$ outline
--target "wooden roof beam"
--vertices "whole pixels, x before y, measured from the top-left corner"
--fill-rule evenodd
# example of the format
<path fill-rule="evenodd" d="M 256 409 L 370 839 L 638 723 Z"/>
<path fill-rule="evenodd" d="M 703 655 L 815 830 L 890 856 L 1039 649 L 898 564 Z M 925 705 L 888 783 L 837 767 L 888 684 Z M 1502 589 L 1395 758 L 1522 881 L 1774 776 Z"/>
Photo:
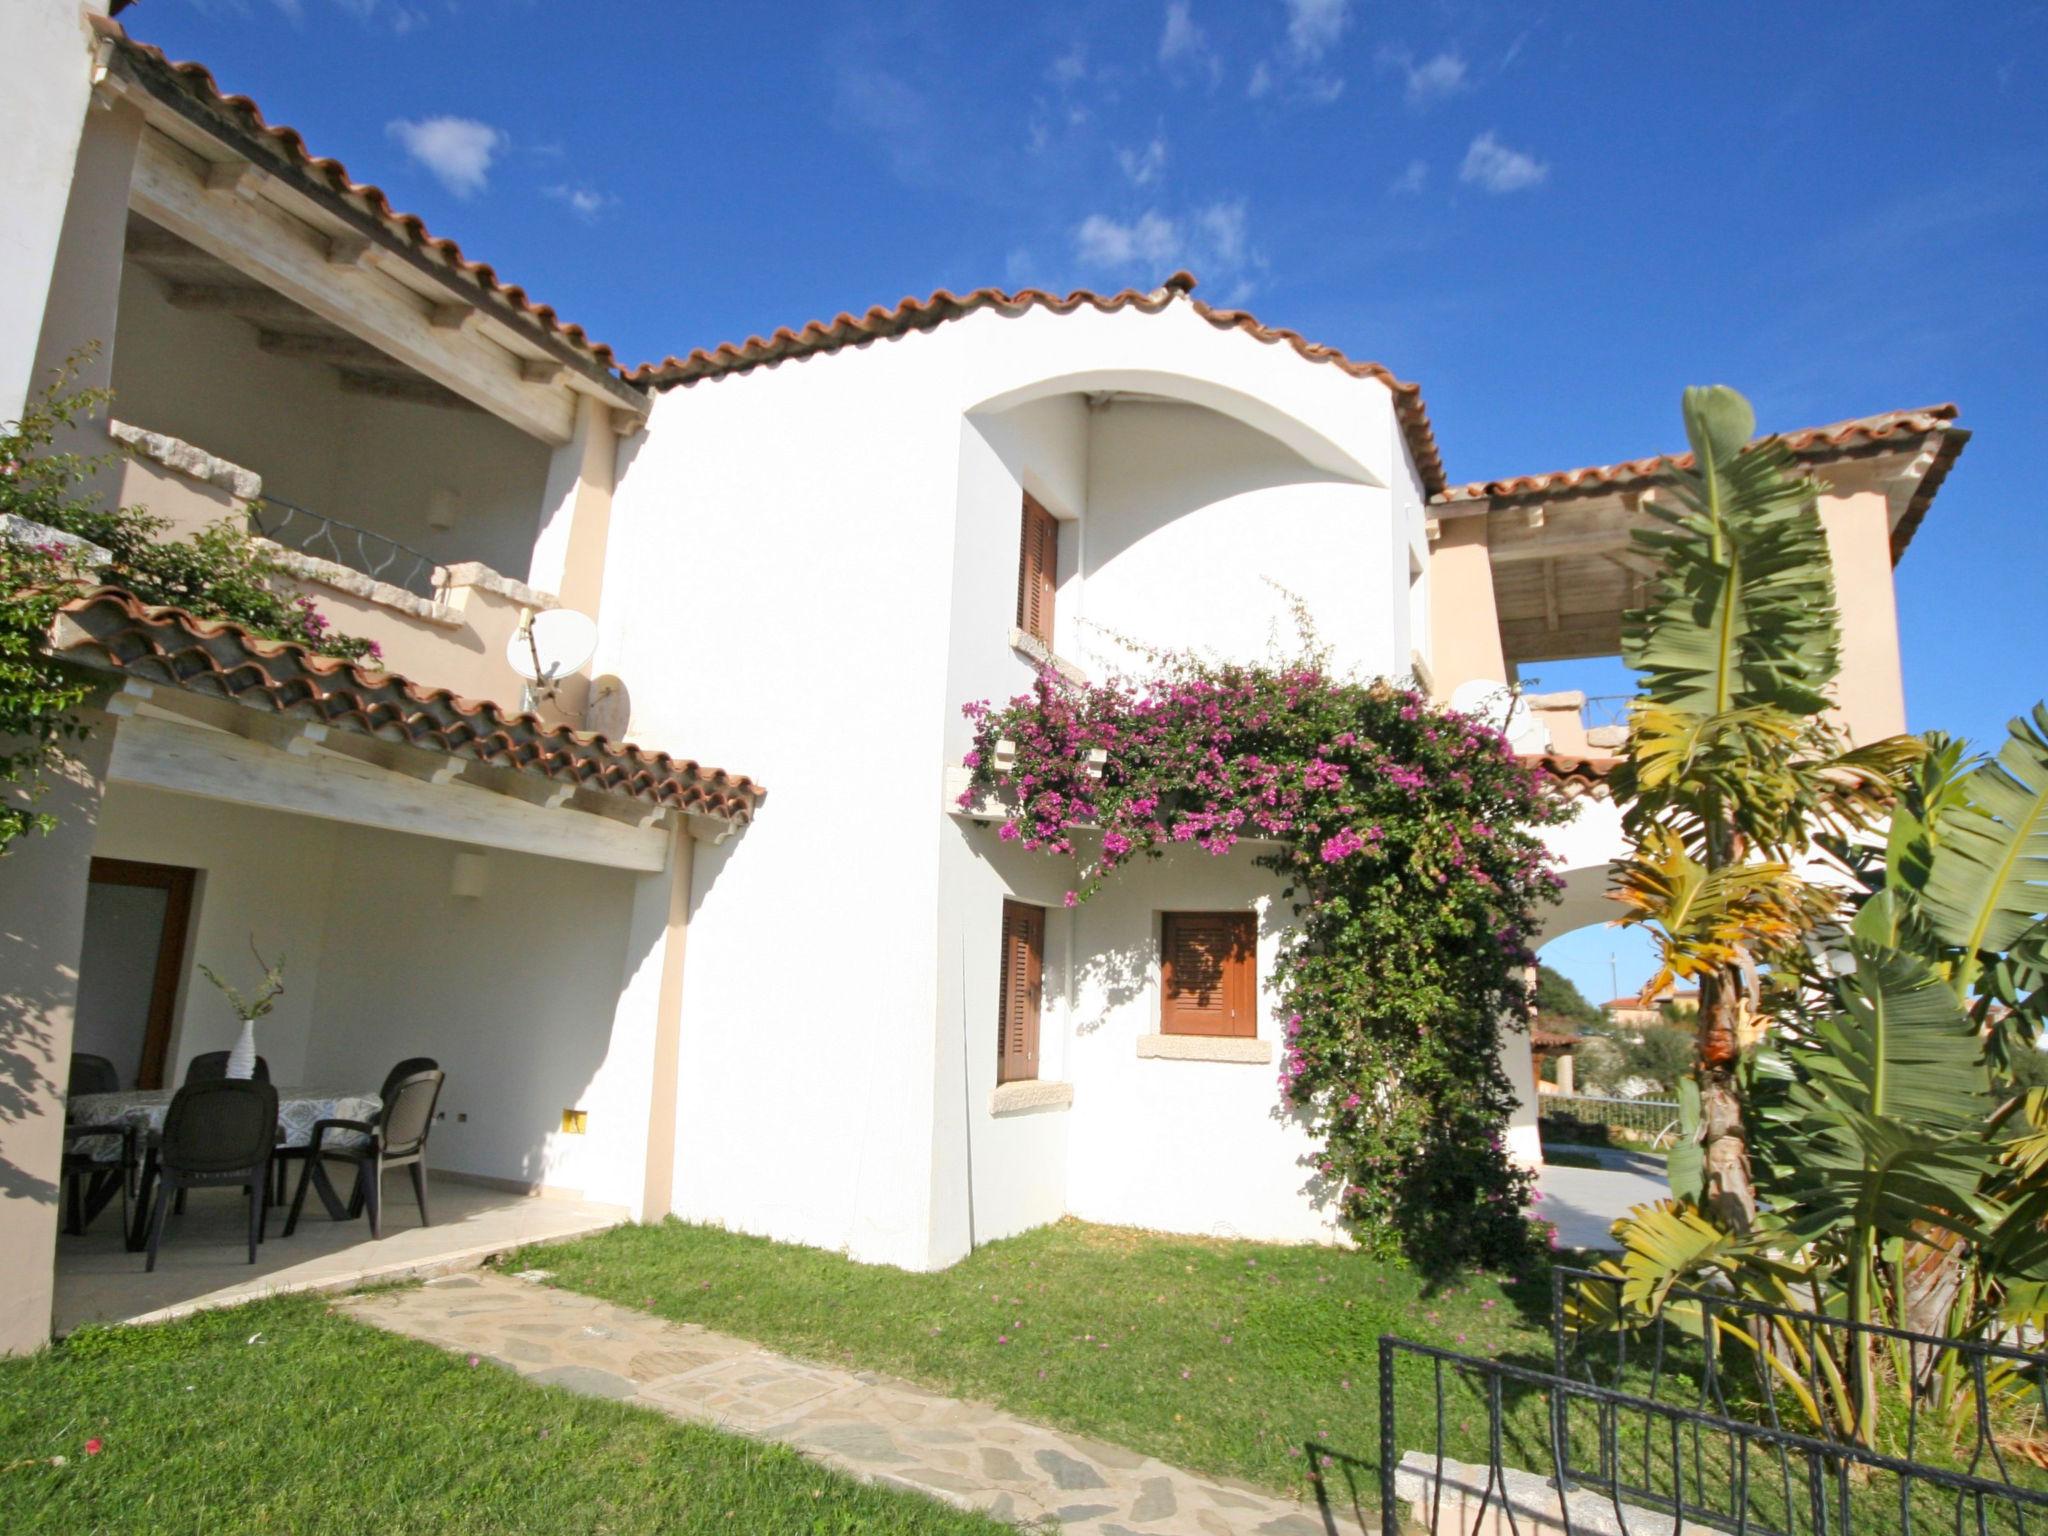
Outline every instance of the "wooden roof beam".
<path fill-rule="evenodd" d="M 208 193 L 200 158 L 156 132 L 145 132 L 138 150 L 130 195 L 131 207 L 151 221 L 350 336 L 359 337 L 393 359 L 543 442 L 558 446 L 571 440 L 576 398 L 567 387 L 531 384 L 521 377 L 516 355 L 471 329 L 444 330 L 432 325 L 418 295 L 385 275 L 376 263 L 341 267 L 329 261 L 329 236 L 280 211 L 265 199 L 255 203 Z"/>

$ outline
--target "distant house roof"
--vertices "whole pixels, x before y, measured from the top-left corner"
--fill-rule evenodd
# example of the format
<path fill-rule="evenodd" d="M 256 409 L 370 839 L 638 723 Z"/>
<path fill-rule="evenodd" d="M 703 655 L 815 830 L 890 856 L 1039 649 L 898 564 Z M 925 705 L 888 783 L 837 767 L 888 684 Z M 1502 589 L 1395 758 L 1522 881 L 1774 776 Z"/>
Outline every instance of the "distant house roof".
<path fill-rule="evenodd" d="M 1893 535 L 1894 557 L 1904 549 L 1971 433 L 1955 425 L 1959 410 L 1953 403 L 1883 413 L 1777 434 L 1798 459 L 1811 464 L 1907 445 L 1919 439 L 1933 439 L 1934 459 Z M 1449 487 L 1433 499 L 1446 508 L 1461 503 L 1619 489 L 1652 482 L 1674 469 L 1692 468 L 1695 457 L 1687 452 L 1635 459 L 1613 464 L 1526 475 Z"/>
<path fill-rule="evenodd" d="M 1678 988 L 1662 994 L 1649 1004 L 1645 1004 L 1639 995 L 1630 995 L 1611 999 L 1599 1005 L 1602 1011 L 1640 1011 L 1653 1010 L 1667 1003 L 1697 1003 L 1699 995 L 1697 988 Z"/>
<path fill-rule="evenodd" d="M 232 622 L 203 619 L 176 607 L 149 607 L 123 589 L 101 586 L 61 607 L 49 642 L 52 654 L 87 667 L 225 699 L 249 707 L 531 774 L 574 787 L 737 823 L 749 822 L 767 794 L 765 788 L 743 776 L 507 710 L 494 702 L 465 699 L 384 671 L 313 652 L 303 645 L 264 638 Z"/>
<path fill-rule="evenodd" d="M 1355 377 L 1376 379 L 1392 391 L 1397 416 L 1426 490 L 1434 495 L 1446 486 L 1443 465 L 1418 384 L 1401 380 L 1380 363 L 1353 360 L 1334 347 L 1309 341 L 1293 330 L 1267 326 L 1244 310 L 1214 307 L 1191 296 L 1197 279 L 1180 270 L 1150 293 L 1129 288 L 1107 296 L 1083 288 L 1061 297 L 1035 288 L 1009 292 L 988 286 L 959 297 L 943 288 L 925 299 L 906 297 L 892 307 L 874 306 L 858 316 L 843 312 L 829 322 L 811 321 L 796 331 L 781 327 L 772 334 L 639 366 L 624 375 L 631 382 L 666 388 L 789 359 L 834 351 L 850 345 L 932 329 L 984 309 L 1015 316 L 1037 307 L 1064 315 L 1084 307 L 1108 314 L 1128 309 L 1155 315 L 1179 299 L 1217 329 L 1240 331 L 1265 344 L 1285 344 L 1310 362 L 1330 364 Z"/>

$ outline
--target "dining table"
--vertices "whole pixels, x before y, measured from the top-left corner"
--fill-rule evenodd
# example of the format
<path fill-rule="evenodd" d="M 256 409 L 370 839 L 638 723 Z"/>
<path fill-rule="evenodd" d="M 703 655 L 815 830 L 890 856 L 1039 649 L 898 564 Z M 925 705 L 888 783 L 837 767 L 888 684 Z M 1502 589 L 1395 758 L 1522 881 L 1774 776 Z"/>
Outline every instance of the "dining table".
<path fill-rule="evenodd" d="M 67 1106 L 67 1128 L 74 1132 L 104 1128 L 109 1133 L 105 1147 L 93 1149 L 85 1137 L 74 1137 L 72 1147 L 98 1157 L 118 1154 L 118 1137 L 132 1129 L 144 1149 L 139 1195 L 126 1239 L 128 1251 L 141 1251 L 146 1241 L 149 1208 L 156 1180 L 158 1147 L 165 1118 L 177 1089 L 160 1088 L 77 1095 Z M 304 1148 L 311 1142 L 314 1126 L 321 1120 L 342 1119 L 374 1124 L 383 1104 L 378 1091 L 318 1084 L 305 1086 L 278 1086 L 278 1148 Z M 343 1220 L 346 1211 L 315 1181 L 315 1188 L 334 1219 Z M 361 1142 L 361 1132 L 330 1133 L 325 1144 L 334 1147 Z"/>

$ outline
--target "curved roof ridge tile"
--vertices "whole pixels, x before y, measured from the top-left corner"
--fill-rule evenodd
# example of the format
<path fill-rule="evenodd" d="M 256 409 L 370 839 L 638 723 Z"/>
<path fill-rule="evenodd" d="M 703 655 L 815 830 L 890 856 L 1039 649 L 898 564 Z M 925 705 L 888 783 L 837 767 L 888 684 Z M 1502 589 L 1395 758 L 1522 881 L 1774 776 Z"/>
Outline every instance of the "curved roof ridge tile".
<path fill-rule="evenodd" d="M 178 607 L 146 605 L 123 588 L 103 585 L 64 603 L 50 649 L 74 660 L 269 709 L 437 749 L 663 805 L 705 805 L 728 820 L 749 821 L 767 790 L 745 776 L 507 709 L 492 701 L 472 699 L 348 660 L 314 653 L 302 644 L 261 636 L 230 620 L 202 618 Z"/>
<path fill-rule="evenodd" d="M 1153 291 L 1126 288 L 1110 295 L 1079 288 L 1061 296 L 1036 288 L 1007 291 L 992 287 L 977 288 L 962 297 L 942 287 L 923 299 L 908 295 L 892 307 L 873 306 L 858 317 L 843 311 L 828 322 L 813 319 L 794 331 L 782 326 L 766 339 L 754 334 L 742 343 L 727 342 L 621 371 L 627 382 L 664 389 L 750 368 L 924 330 L 987 308 L 1012 316 L 1037 308 L 1064 315 L 1086 306 L 1104 314 L 1130 309 L 1156 315 L 1178 299 L 1215 328 L 1239 331 L 1267 345 L 1286 344 L 1307 362 L 1333 365 L 1351 376 L 1376 380 L 1391 391 L 1397 416 L 1426 491 L 1434 497 L 1447 489 L 1440 453 L 1418 383 L 1402 380 L 1382 364 L 1352 359 L 1335 346 L 1311 341 L 1293 329 L 1267 326 L 1246 310 L 1214 307 L 1191 296 L 1197 280 L 1182 270 Z"/>
<path fill-rule="evenodd" d="M 1693 466 L 1694 454 L 1686 452 L 1640 457 L 1611 464 L 1537 473 L 1448 487 L 1435 499 L 1444 503 L 1540 493 L 1544 491 L 1621 484 Z M 1961 412 L 1953 402 L 1910 409 L 1888 411 L 1819 426 L 1773 434 L 1795 453 L 1812 455 L 1907 436 L 1920 436 L 1939 431 L 1962 431 L 1952 426 Z"/>

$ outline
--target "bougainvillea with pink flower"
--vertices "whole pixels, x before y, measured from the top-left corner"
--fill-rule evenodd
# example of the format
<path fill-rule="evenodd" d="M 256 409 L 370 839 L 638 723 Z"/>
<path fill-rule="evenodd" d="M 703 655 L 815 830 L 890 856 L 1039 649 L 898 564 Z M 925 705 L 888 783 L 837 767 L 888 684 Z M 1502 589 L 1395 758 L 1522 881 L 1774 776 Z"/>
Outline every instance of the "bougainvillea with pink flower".
<path fill-rule="evenodd" d="M 1284 1036 L 1278 1095 L 1322 1143 L 1316 1171 L 1364 1247 L 1404 1253 L 1429 1269 L 1514 1263 L 1529 1250 L 1528 1179 L 1506 1156 L 1504 1133 L 1517 1096 L 1498 1063 L 1500 1030 L 1526 1024 L 1530 935 L 1538 906 L 1555 893 L 1539 830 L 1570 815 L 1494 730 L 1395 683 L 1339 678 L 1313 651 L 1300 661 L 1246 666 L 1155 654 L 1153 678 L 1080 684 L 1046 668 L 1031 692 L 1003 704 L 967 704 L 974 731 L 968 808 L 997 796 L 1005 807 L 999 837 L 1075 866 L 1067 904 L 1083 902 L 1131 861 L 1182 847 L 1221 857 L 1249 843 L 1259 864 L 1280 874 L 1295 917 L 1269 985 Z"/>

